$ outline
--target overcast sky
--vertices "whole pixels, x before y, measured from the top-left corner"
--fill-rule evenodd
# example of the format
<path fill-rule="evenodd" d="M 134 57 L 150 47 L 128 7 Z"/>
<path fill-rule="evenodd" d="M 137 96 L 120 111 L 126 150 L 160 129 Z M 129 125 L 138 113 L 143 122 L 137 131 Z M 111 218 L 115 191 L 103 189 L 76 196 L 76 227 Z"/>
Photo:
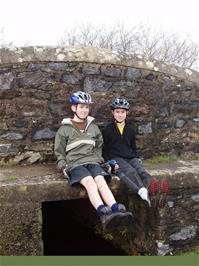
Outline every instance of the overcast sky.
<path fill-rule="evenodd" d="M 12 42 L 17 46 L 22 46 L 27 43 L 30 45 L 56 45 L 64 35 L 65 30 L 75 24 L 80 23 L 86 23 L 91 22 L 97 24 L 104 24 L 108 26 L 119 20 L 127 26 L 132 27 L 141 23 L 152 27 L 156 30 L 160 29 L 170 33 L 178 32 L 182 37 L 189 36 L 195 42 L 199 43 L 199 0 L 0 0 L 0 29 L 3 28 L 5 41 Z"/>

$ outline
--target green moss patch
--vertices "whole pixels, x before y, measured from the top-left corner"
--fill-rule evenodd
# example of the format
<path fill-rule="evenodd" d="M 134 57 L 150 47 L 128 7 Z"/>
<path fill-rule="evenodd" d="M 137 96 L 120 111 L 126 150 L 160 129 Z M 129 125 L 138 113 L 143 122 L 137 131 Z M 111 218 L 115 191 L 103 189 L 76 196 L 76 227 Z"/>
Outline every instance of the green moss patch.
<path fill-rule="evenodd" d="M 157 157 L 153 157 L 149 159 L 144 160 L 145 163 L 155 164 L 160 163 L 170 163 L 176 161 L 176 159 L 172 157 L 168 156 L 155 156 Z"/>

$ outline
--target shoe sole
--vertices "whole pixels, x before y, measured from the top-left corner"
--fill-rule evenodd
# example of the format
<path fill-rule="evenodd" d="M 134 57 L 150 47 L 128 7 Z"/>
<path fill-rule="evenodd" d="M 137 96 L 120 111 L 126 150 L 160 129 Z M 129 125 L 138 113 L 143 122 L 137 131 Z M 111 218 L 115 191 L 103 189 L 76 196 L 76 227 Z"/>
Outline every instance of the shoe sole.
<path fill-rule="evenodd" d="M 111 229 L 115 227 L 119 222 L 120 217 L 119 217 L 118 213 L 113 213 L 109 215 L 106 221 L 106 222 L 103 223 L 102 221 L 102 223 L 103 229 L 107 231 L 111 231 Z"/>
<path fill-rule="evenodd" d="M 169 185 L 167 180 L 164 179 L 160 181 L 159 184 L 159 201 L 158 206 L 159 208 L 163 208 L 165 206 L 166 202 L 166 198 L 169 191 Z"/>
<path fill-rule="evenodd" d="M 104 230 L 106 230 L 108 232 L 114 231 L 116 230 L 120 230 L 126 228 L 132 230 L 133 222 L 133 217 L 132 213 L 128 212 L 123 212 L 125 213 L 119 212 L 114 214 L 117 214 L 111 219 L 110 220 L 105 226 Z"/>
<path fill-rule="evenodd" d="M 149 189 L 149 194 L 151 203 L 151 207 L 156 208 L 157 206 L 157 196 L 159 184 L 159 181 L 155 178 L 153 178 L 150 184 Z"/>
<path fill-rule="evenodd" d="M 133 230 L 133 216 L 131 212 L 124 212 L 126 213 L 121 213 L 121 218 L 119 226 L 118 224 L 118 229 L 120 229 L 121 230 L 126 228 L 131 231 Z"/>

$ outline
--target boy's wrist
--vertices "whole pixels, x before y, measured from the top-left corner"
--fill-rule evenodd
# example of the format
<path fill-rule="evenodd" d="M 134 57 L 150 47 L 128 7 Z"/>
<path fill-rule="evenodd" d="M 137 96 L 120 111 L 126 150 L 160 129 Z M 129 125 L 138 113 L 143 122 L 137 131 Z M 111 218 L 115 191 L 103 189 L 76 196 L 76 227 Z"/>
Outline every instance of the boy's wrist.
<path fill-rule="evenodd" d="M 68 178 L 68 168 L 65 166 L 64 165 L 61 169 L 62 174 L 63 172 L 64 177 Z"/>

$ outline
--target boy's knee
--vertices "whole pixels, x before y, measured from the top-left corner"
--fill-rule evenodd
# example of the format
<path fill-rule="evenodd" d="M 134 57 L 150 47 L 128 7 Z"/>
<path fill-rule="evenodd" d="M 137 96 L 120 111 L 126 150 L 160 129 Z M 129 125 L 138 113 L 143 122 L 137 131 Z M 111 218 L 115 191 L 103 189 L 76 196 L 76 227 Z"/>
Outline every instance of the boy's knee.
<path fill-rule="evenodd" d="M 131 175 L 135 176 L 139 174 L 138 173 L 136 170 L 137 169 L 131 168 Z"/>
<path fill-rule="evenodd" d="M 97 186 L 99 188 L 105 185 L 107 185 L 106 180 L 105 182 L 104 176 L 99 175 L 94 178 L 94 179 Z"/>
<path fill-rule="evenodd" d="M 96 185 L 94 181 L 92 176 L 87 176 L 83 178 L 82 178 L 80 182 L 83 186 L 88 187 L 92 187 L 90 186 L 95 187 L 96 187 Z"/>
<path fill-rule="evenodd" d="M 96 183 L 106 182 L 105 181 L 104 176 L 100 175 L 99 175 L 95 177 L 94 180 Z"/>
<path fill-rule="evenodd" d="M 129 163 L 135 168 L 138 169 L 136 168 L 142 169 L 143 167 L 141 161 L 142 160 L 138 158 L 134 158 L 132 159 L 131 159 Z"/>

